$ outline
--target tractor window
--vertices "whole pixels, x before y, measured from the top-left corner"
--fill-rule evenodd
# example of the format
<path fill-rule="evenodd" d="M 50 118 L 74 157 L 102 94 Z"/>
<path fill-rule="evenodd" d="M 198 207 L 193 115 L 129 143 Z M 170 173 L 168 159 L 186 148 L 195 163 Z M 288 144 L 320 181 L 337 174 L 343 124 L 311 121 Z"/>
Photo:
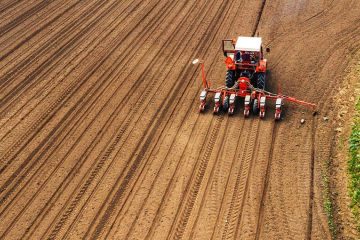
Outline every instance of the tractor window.
<path fill-rule="evenodd" d="M 250 55 L 252 55 L 248 52 L 243 52 L 242 51 L 241 56 L 242 61 L 246 62 L 250 62 L 251 58 L 250 60 Z"/>
<path fill-rule="evenodd" d="M 233 52 L 235 49 L 234 45 L 232 40 L 223 40 L 223 51 L 226 52 Z"/>
<path fill-rule="evenodd" d="M 236 51 L 236 55 L 234 56 L 236 56 L 236 60 L 237 62 L 241 61 L 241 54 L 239 50 L 237 53 Z"/>
<path fill-rule="evenodd" d="M 251 52 L 250 55 L 250 62 L 253 64 L 258 62 L 259 60 L 259 53 L 257 52 Z"/>

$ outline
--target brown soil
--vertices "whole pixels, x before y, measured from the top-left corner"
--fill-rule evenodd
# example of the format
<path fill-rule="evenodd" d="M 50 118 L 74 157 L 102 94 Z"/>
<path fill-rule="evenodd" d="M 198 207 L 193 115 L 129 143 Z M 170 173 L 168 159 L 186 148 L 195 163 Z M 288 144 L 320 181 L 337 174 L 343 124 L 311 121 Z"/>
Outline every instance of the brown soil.
<path fill-rule="evenodd" d="M 348 181 L 344 181 L 344 179 L 349 179 L 347 169 L 348 165 L 347 162 L 349 158 L 349 147 L 348 140 L 350 137 L 352 126 L 353 119 L 355 112 L 355 104 L 360 94 L 360 57 L 358 54 L 345 71 L 346 75 L 344 82 L 341 84 L 342 88 L 333 98 L 336 108 L 335 112 L 338 113 L 334 117 L 336 135 L 335 136 L 336 147 L 333 148 L 332 157 L 329 161 L 330 189 L 330 194 L 329 195 L 334 204 L 334 220 L 337 227 L 336 230 L 339 239 L 359 239 L 360 237 L 358 231 L 356 230 L 357 225 L 349 208 L 351 200 L 348 194 Z"/>
<path fill-rule="evenodd" d="M 348 0 L 334 1 L 269 1 L 222 0 L 176 1 L 159 0 L 109 1 L 94 0 L 24 1 L 7 0 L 0 3 L 0 66 L 0 238 L 11 239 L 67 238 L 160 239 L 331 239 L 322 203 L 321 169 L 332 152 L 336 111 L 333 99 L 342 83 L 344 70 L 360 47 L 360 2 Z M 285 121 L 274 123 L 271 109 L 264 121 L 254 117 L 245 120 L 238 109 L 235 116 L 197 113 L 200 89 L 199 70 L 189 63 L 196 57 L 205 58 L 208 77 L 215 86 L 223 83 L 225 70 L 220 45 L 221 39 L 260 33 L 265 45 L 271 47 L 271 53 L 267 55 L 271 75 L 267 87 L 275 92 L 279 85 L 283 93 L 318 104 L 320 114 L 316 116 L 298 106 L 287 105 Z M 331 121 L 323 121 L 321 116 L 329 116 Z M 301 117 L 307 121 L 300 125 Z"/>

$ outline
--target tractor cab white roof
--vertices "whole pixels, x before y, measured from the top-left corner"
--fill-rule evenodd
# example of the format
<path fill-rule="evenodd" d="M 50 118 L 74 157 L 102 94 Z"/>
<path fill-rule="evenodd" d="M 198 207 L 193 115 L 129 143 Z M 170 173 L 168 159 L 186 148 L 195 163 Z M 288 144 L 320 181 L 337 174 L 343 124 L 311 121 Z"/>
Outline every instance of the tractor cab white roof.
<path fill-rule="evenodd" d="M 235 49 L 235 50 L 242 51 L 256 52 L 260 52 L 261 48 L 262 41 L 260 37 L 244 37 L 240 36 L 240 38 L 239 36 L 236 42 Z"/>

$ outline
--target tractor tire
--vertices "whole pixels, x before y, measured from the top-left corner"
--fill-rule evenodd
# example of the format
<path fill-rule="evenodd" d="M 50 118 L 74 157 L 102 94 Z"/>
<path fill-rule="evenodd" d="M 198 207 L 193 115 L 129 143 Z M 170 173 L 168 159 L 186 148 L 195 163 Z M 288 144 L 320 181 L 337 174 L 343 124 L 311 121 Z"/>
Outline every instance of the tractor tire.
<path fill-rule="evenodd" d="M 253 114 L 257 115 L 259 111 L 258 103 L 258 99 L 254 99 L 252 109 Z"/>
<path fill-rule="evenodd" d="M 235 71 L 233 70 L 228 70 L 226 74 L 225 83 L 226 87 L 230 88 L 234 86 L 235 82 Z"/>
<path fill-rule="evenodd" d="M 222 107 L 224 111 L 228 111 L 229 105 L 229 98 L 230 97 L 226 96 L 223 103 Z"/>
<path fill-rule="evenodd" d="M 257 76 L 257 82 L 256 86 L 257 85 L 256 87 L 263 90 L 265 89 L 265 73 L 258 73 Z"/>

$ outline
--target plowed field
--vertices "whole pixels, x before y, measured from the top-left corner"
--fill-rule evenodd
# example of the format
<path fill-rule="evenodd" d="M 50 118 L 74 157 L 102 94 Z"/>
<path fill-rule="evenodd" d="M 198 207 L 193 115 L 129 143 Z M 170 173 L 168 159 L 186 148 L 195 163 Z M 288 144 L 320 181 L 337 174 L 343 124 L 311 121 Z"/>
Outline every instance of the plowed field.
<path fill-rule="evenodd" d="M 81 238 L 130 239 L 331 239 L 322 201 L 321 164 L 331 156 L 334 132 L 332 121 L 324 122 L 322 116 L 335 116 L 332 99 L 343 82 L 342 73 L 360 46 L 360 0 L 284 1 L 217 0 L 179 1 L 156 0 L 110 1 L 92 0 L 28 0 L 2 0 L 0 6 L 0 239 Z M 266 56 L 269 63 L 268 89 L 316 103 L 320 114 L 314 117 L 309 110 L 293 105 L 287 105 L 285 120 L 278 122 L 273 121 L 273 109 L 261 121 L 256 115 L 245 120 L 239 108 L 231 118 L 225 114 L 213 115 L 211 109 L 203 114 L 198 113 L 199 95 L 201 88 L 199 69 L 190 62 L 195 58 L 204 58 L 208 77 L 214 86 L 224 84 L 225 69 L 220 40 L 241 35 L 250 36 L 258 34 L 263 38 L 263 45 L 272 48 Z"/>

